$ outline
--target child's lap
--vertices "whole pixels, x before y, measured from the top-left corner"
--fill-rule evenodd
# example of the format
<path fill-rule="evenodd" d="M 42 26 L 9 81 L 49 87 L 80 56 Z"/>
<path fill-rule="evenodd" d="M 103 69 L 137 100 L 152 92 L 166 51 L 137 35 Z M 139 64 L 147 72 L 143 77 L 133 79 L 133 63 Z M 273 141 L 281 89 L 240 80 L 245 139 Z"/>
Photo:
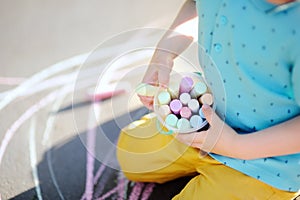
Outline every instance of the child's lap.
<path fill-rule="evenodd" d="M 124 173 L 130 180 L 144 182 L 156 182 L 161 183 L 181 177 L 195 174 L 196 175 L 174 199 L 201 199 L 202 196 L 205 199 L 276 199 L 277 196 L 280 199 L 291 199 L 294 194 L 278 190 L 251 177 L 245 175 L 220 163 L 209 156 L 201 157 L 198 150 L 189 147 L 179 142 L 171 135 L 163 135 L 157 131 L 156 117 L 151 114 L 143 117 L 139 120 L 129 125 L 122 130 L 118 143 L 117 154 L 121 168 Z"/>

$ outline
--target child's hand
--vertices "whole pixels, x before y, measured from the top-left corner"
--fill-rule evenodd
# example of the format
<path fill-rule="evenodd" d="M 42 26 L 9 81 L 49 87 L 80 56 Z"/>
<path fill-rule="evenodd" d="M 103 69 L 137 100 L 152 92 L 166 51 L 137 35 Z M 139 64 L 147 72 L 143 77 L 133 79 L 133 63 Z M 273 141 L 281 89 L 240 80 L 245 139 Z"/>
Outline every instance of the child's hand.
<path fill-rule="evenodd" d="M 211 127 L 206 131 L 197 132 L 186 134 L 177 134 L 176 137 L 178 140 L 186 144 L 195 148 L 198 148 L 207 152 L 217 153 L 218 154 L 227 156 L 234 157 L 234 151 L 239 151 L 235 149 L 235 144 L 237 144 L 239 136 L 235 131 L 221 120 L 213 110 L 212 108 L 207 105 L 203 105 L 203 112 L 207 120 Z"/>
<path fill-rule="evenodd" d="M 159 56 L 154 55 L 146 72 L 143 78 L 142 82 L 145 83 L 156 86 L 165 87 L 167 87 L 169 80 L 170 73 L 173 66 L 173 59 L 169 58 L 161 52 Z M 138 95 L 141 101 L 148 109 L 153 110 L 153 96 L 148 96 Z"/>

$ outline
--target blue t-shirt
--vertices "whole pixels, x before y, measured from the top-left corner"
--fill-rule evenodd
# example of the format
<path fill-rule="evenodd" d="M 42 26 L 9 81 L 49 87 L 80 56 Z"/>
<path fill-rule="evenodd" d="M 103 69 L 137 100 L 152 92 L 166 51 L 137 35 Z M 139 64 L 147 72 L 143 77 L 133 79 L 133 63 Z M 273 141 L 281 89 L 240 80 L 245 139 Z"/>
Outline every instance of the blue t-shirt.
<path fill-rule="evenodd" d="M 198 41 L 199 45 L 199 60 L 207 81 L 215 97 L 216 110 L 219 116 L 224 119 L 227 123 L 241 134 L 255 132 L 288 120 L 300 114 L 300 5 L 296 2 L 283 6 L 276 6 L 264 0 L 196 0 L 199 19 Z M 241 160 L 214 154 L 210 155 L 226 165 L 279 189 L 294 192 L 300 190 L 300 153 L 296 154 L 252 160 Z"/>

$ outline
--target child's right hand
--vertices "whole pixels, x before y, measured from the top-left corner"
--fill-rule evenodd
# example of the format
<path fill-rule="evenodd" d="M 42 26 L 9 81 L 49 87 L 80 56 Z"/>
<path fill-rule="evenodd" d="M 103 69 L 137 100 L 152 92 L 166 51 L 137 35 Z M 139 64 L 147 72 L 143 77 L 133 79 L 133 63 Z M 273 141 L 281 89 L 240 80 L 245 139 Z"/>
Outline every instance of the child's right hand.
<path fill-rule="evenodd" d="M 142 83 L 144 83 L 159 87 L 167 87 L 169 82 L 170 73 L 172 69 L 173 65 L 173 58 L 167 54 L 161 51 L 160 50 L 158 54 L 157 51 L 152 58 L 147 70 L 142 80 Z M 139 94 L 140 101 L 144 104 L 143 105 L 147 107 L 148 109 L 153 110 L 153 102 L 154 98 L 153 95 L 147 96 L 149 95 L 141 95 Z"/>

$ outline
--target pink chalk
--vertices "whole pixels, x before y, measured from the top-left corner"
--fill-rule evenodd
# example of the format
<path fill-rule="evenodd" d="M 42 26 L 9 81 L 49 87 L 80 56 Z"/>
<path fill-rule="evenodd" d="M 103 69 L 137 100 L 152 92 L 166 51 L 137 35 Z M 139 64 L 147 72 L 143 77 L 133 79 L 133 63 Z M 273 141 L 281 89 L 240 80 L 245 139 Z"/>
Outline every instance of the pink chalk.
<path fill-rule="evenodd" d="M 189 118 L 191 117 L 192 113 L 192 112 L 188 107 L 184 107 L 180 110 L 180 114 L 182 118 L 190 119 Z"/>
<path fill-rule="evenodd" d="M 188 93 L 192 90 L 193 84 L 194 83 L 192 78 L 188 77 L 184 77 L 184 79 L 183 77 L 180 83 L 180 88 L 179 92 L 182 93 Z"/>
<path fill-rule="evenodd" d="M 159 114 L 163 116 L 164 117 L 171 113 L 170 107 L 167 105 L 161 105 L 158 109 Z"/>
<path fill-rule="evenodd" d="M 179 114 L 180 111 L 182 107 L 182 103 L 179 101 L 181 100 L 175 99 L 171 101 L 170 106 L 171 111 L 175 114 Z"/>
<path fill-rule="evenodd" d="M 126 93 L 126 90 L 122 89 L 117 89 L 119 90 L 111 91 L 107 91 L 99 93 L 92 94 L 88 94 L 90 100 L 95 102 L 105 100 L 121 94 Z"/>

